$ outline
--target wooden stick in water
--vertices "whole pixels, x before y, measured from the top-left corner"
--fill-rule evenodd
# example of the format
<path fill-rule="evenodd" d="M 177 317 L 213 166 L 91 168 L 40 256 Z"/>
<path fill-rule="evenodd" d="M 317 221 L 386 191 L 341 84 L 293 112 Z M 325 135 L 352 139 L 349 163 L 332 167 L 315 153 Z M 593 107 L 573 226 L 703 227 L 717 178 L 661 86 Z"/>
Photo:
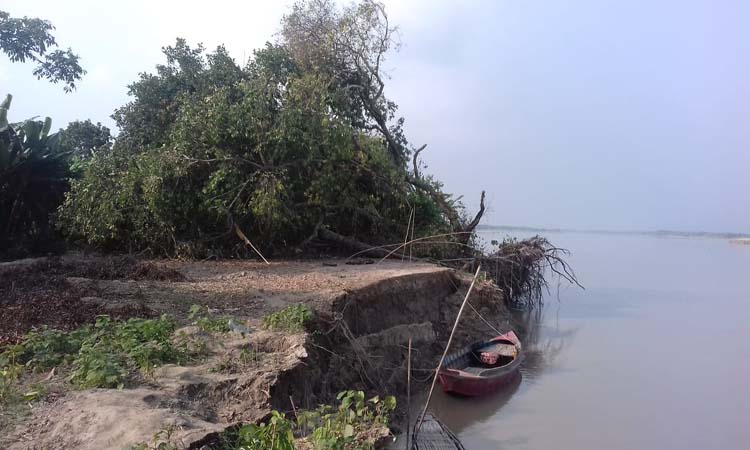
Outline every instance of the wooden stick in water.
<path fill-rule="evenodd" d="M 407 409 L 406 416 L 407 420 L 406 443 L 406 450 L 410 450 L 410 432 L 411 428 L 410 417 L 410 391 L 411 369 L 411 360 L 412 340 L 411 336 L 408 341 L 407 371 Z"/>
<path fill-rule="evenodd" d="M 481 269 L 481 265 L 478 265 L 477 269 L 458 313 L 446 346 L 436 369 L 428 397 L 423 410 L 418 419 L 418 424 L 415 431 L 415 436 L 420 430 L 433 393 L 438 376 L 439 371 L 443 363 L 449 349 L 462 313 L 477 279 Z"/>

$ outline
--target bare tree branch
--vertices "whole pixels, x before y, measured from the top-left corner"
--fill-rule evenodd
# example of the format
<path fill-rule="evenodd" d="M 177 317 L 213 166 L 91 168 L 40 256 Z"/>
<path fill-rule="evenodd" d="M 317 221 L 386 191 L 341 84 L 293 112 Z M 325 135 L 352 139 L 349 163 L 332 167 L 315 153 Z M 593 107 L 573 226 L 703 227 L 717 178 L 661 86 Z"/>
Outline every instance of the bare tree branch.
<path fill-rule="evenodd" d="M 421 152 L 427 147 L 427 144 L 424 144 L 413 152 L 413 172 L 415 177 L 418 178 L 420 177 L 419 170 L 418 165 L 419 167 L 418 157 Z"/>
<path fill-rule="evenodd" d="M 473 232 L 480 222 L 484 212 L 485 212 L 485 206 L 484 202 L 485 198 L 485 191 L 483 190 L 481 194 L 480 201 L 480 208 L 474 218 L 464 229 L 464 231 Z"/>

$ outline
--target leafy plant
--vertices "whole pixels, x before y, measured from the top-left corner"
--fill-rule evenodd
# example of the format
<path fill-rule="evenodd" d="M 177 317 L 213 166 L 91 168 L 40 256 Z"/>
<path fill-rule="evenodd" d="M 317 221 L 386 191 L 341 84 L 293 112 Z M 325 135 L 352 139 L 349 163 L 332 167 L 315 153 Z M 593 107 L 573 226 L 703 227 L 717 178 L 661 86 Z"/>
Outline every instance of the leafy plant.
<path fill-rule="evenodd" d="M 203 331 L 223 333 L 231 331 L 228 317 L 213 317 L 207 307 L 204 308 L 197 304 L 193 304 L 189 310 L 188 319 L 192 321 L 193 324 Z"/>
<path fill-rule="evenodd" d="M 113 321 L 107 316 L 99 316 L 95 324 L 85 326 L 69 333 L 53 330 L 43 329 L 29 333 L 21 343 L 6 348 L 0 355 L 0 368 L 5 374 L 18 376 L 18 366 L 33 373 L 64 365 L 70 366 L 71 372 L 69 379 L 73 384 L 81 388 L 104 387 L 122 387 L 134 370 L 146 373 L 163 364 L 183 362 L 190 357 L 189 350 L 177 343 L 173 336 L 176 326 L 172 320 L 165 316 L 155 319 L 132 318 L 126 321 Z"/>
<path fill-rule="evenodd" d="M 312 318 L 312 311 L 306 304 L 296 304 L 285 308 L 276 312 L 271 313 L 264 317 L 262 323 L 264 328 L 274 331 L 283 331 L 295 333 L 304 331 L 304 324 Z"/>
<path fill-rule="evenodd" d="M 107 352 L 93 345 L 86 345 L 81 350 L 79 354 L 74 360 L 72 373 L 70 379 L 78 388 L 113 387 L 122 388 L 127 375 L 121 355 Z"/>
<path fill-rule="evenodd" d="M 0 405 L 8 404 L 17 402 L 20 396 L 16 386 L 17 374 L 14 373 L 14 369 L 6 367 L 7 368 L 0 369 Z"/>
<path fill-rule="evenodd" d="M 238 450 L 294 450 L 294 444 L 295 440 L 293 432 L 294 423 L 286 418 L 284 414 L 277 411 L 272 411 L 270 419 L 266 422 L 262 423 L 258 425 L 254 424 L 243 425 L 236 433 L 236 443 L 230 448 Z"/>
<path fill-rule="evenodd" d="M 387 426 L 389 414 L 395 409 L 396 405 L 395 397 L 389 396 L 382 400 L 377 396 L 366 401 L 363 391 L 349 391 L 340 392 L 337 397 L 339 404 L 337 408 L 327 405 L 321 406 L 317 410 L 304 413 L 299 417 L 305 428 L 315 428 L 311 435 L 311 440 L 317 449 L 343 450 L 352 448 L 363 449 L 372 448 L 372 443 L 363 442 L 359 435 L 365 433 L 374 426 Z"/>
<path fill-rule="evenodd" d="M 395 410 L 396 404 L 394 397 L 389 396 L 381 400 L 378 396 L 366 401 L 363 391 L 344 391 L 337 395 L 338 406 L 323 405 L 315 410 L 298 412 L 296 421 L 288 420 L 284 414 L 273 411 L 269 420 L 260 424 L 248 424 L 223 436 L 221 450 L 290 450 L 295 448 L 295 435 L 317 450 L 368 450 L 374 448 L 374 442 L 370 438 L 372 429 L 387 427 L 389 415 Z"/>

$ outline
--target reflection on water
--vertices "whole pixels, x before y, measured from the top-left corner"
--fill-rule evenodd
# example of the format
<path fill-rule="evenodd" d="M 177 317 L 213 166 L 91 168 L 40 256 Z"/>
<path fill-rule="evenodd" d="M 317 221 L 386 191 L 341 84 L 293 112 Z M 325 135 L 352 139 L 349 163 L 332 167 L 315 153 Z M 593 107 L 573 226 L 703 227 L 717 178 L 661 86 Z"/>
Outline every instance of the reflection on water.
<path fill-rule="evenodd" d="M 573 337 L 578 328 L 570 328 L 566 330 L 560 330 L 558 320 L 545 320 L 545 316 L 558 313 L 559 309 L 549 308 L 535 308 L 531 310 L 511 310 L 512 326 L 517 332 L 523 344 L 524 358 L 521 369 L 526 382 L 534 383 L 539 376 L 547 369 L 553 367 L 557 358 L 563 350 L 567 341 Z"/>
<path fill-rule="evenodd" d="M 502 389 L 488 396 L 471 398 L 445 394 L 437 391 L 441 387 L 437 388 L 430 405 L 430 409 L 437 412 L 440 419 L 444 421 L 454 433 L 459 434 L 471 425 L 485 420 L 509 401 L 520 385 L 523 378 L 520 374 Z M 419 402 L 420 406 L 425 403 Z"/>
<path fill-rule="evenodd" d="M 523 341 L 525 357 L 517 383 L 487 398 L 455 398 L 436 390 L 431 408 L 461 439 L 468 450 L 623 449 L 745 449 L 750 441 L 750 325 L 750 249 L 731 245 L 721 240 L 550 233 L 551 242 L 573 250 L 572 262 L 587 291 L 568 289 L 553 293 L 542 310 L 513 312 L 514 327 Z"/>

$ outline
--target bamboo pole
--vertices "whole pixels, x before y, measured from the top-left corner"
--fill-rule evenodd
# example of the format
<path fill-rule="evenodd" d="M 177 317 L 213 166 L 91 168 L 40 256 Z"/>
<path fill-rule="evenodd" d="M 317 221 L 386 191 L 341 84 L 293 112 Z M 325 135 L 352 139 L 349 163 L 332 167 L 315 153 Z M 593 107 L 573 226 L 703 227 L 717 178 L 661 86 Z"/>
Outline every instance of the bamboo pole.
<path fill-rule="evenodd" d="M 411 227 L 411 234 L 410 238 L 413 242 L 414 236 L 414 232 L 416 217 L 416 209 L 413 209 L 413 213 Z M 409 245 L 409 259 L 410 263 L 412 261 L 412 257 L 413 243 Z"/>
<path fill-rule="evenodd" d="M 408 341 L 407 371 L 407 409 L 406 416 L 407 420 L 406 443 L 406 450 L 410 450 L 410 433 L 411 429 L 410 416 L 410 394 L 411 372 L 411 362 L 412 340 L 411 336 Z"/>
<path fill-rule="evenodd" d="M 404 246 L 406 245 L 409 239 L 409 235 L 411 227 L 412 219 L 412 215 L 414 211 L 413 207 L 409 213 L 409 217 L 406 229 L 406 232 L 404 240 Z M 402 262 L 404 259 L 405 255 L 406 254 L 402 253 L 401 258 Z"/>
<path fill-rule="evenodd" d="M 241 239 L 254 250 L 257 255 L 264 261 L 266 265 L 271 265 L 262 254 L 252 243 L 242 231 L 235 222 L 234 227 L 235 231 L 238 237 Z"/>
<path fill-rule="evenodd" d="M 449 349 L 462 313 L 477 279 L 481 269 L 481 263 L 477 268 L 477 269 L 458 313 L 455 321 L 448 341 L 435 372 L 429 394 L 423 410 L 419 417 L 417 426 L 415 430 L 415 434 L 419 432 L 420 430 L 432 396 L 438 376 L 439 371 L 443 363 Z"/>

